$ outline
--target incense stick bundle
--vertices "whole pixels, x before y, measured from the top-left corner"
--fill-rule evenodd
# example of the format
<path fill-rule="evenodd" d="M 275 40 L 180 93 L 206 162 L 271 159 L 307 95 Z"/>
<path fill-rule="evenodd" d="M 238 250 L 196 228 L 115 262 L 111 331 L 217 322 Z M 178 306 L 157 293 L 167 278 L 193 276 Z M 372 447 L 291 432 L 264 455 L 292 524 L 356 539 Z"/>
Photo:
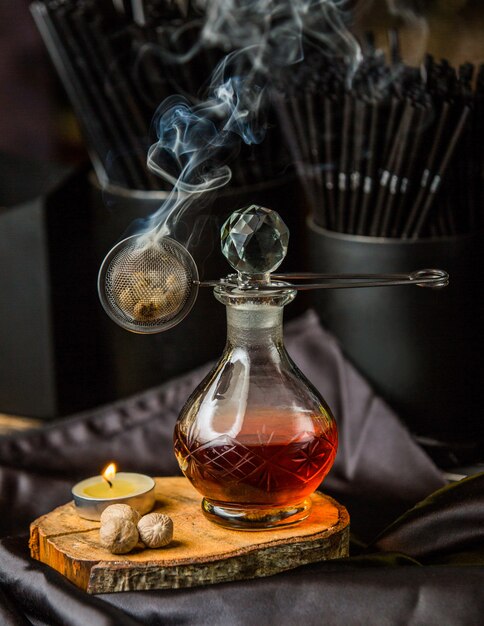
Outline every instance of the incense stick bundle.
<path fill-rule="evenodd" d="M 406 238 L 438 237 L 470 232 L 483 226 L 478 207 L 483 188 L 484 155 L 481 147 L 484 142 L 484 67 L 476 73 L 472 64 L 465 64 L 456 71 L 445 59 L 438 64 L 431 56 L 426 56 L 424 69 L 409 68 L 401 62 L 398 36 L 391 34 L 391 64 L 369 44 L 366 56 L 348 88 L 348 69 L 343 60 L 325 60 L 323 56 L 290 74 L 284 84 L 273 87 L 279 93 L 273 100 L 283 134 L 297 167 L 297 173 L 305 190 L 307 201 L 316 223 L 330 230 L 373 237 Z M 323 172 L 322 179 L 314 178 L 314 172 Z"/>
<path fill-rule="evenodd" d="M 443 158 L 428 188 L 428 191 L 422 209 L 419 214 L 411 235 L 414 240 L 419 237 L 431 207 L 435 199 L 436 194 L 442 182 L 442 179 L 448 166 L 457 144 L 461 136 L 462 132 L 470 111 L 469 107 L 465 107 L 460 117 L 457 125 L 446 148 Z M 409 231 L 406 229 L 405 233 Z"/>
<path fill-rule="evenodd" d="M 146 164 L 147 149 L 154 141 L 151 124 L 158 106 L 169 96 L 180 93 L 193 103 L 206 96 L 205 89 L 213 70 L 227 52 L 216 48 L 198 47 L 201 24 L 199 7 L 195 8 L 189 0 L 131 0 L 104 2 L 97 0 L 38 0 L 30 7 L 80 122 L 94 167 L 100 181 L 131 189 L 144 190 L 168 189 L 167 183 L 150 172 Z M 230 164 L 233 170 L 232 185 L 241 186 L 260 183 L 285 174 L 289 159 L 285 143 L 281 141 L 279 132 L 273 132 L 276 125 L 272 112 L 267 111 L 268 138 L 259 146 L 242 146 L 239 155 Z M 191 48 L 198 50 L 188 62 L 180 61 Z M 305 161 L 310 154 L 305 152 Z"/>

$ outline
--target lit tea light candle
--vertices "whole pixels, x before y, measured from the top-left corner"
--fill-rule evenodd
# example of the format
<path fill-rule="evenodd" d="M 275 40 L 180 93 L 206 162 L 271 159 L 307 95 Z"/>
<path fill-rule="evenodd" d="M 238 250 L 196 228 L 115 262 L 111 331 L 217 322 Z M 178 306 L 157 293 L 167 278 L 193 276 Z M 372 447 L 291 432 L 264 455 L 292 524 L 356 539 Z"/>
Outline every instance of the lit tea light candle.
<path fill-rule="evenodd" d="M 154 491 L 155 481 L 150 477 L 139 473 L 117 472 L 115 463 L 110 463 L 104 470 L 101 475 L 88 478 L 76 484 L 72 489 L 72 493 L 76 510 L 79 516 L 91 520 L 99 520 L 102 512 L 108 506 L 115 503 L 121 503 L 128 504 L 137 510 L 143 515 L 151 511 L 155 502 L 155 495 Z"/>

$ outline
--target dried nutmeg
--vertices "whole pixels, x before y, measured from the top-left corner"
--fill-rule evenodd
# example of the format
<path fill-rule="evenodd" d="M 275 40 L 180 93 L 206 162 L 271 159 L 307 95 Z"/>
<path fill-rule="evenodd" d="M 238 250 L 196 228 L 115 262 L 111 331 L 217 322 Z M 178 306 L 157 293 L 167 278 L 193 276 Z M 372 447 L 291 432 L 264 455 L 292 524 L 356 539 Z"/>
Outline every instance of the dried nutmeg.
<path fill-rule="evenodd" d="M 151 513 L 142 517 L 138 524 L 138 529 L 141 540 L 148 548 L 159 548 L 171 543 L 173 536 L 173 521 L 169 516 L 158 513 Z"/>
<path fill-rule="evenodd" d="M 134 307 L 133 315 L 136 320 L 141 321 L 151 321 L 156 319 L 160 316 L 162 309 L 161 304 L 153 300 L 145 299 L 138 301 Z"/>
<path fill-rule="evenodd" d="M 135 547 L 139 540 L 139 535 L 136 525 L 131 521 L 125 519 L 113 517 L 102 524 L 99 532 L 100 542 L 102 546 L 114 554 L 123 554 L 129 552 Z"/>
<path fill-rule="evenodd" d="M 141 517 L 140 513 L 129 505 L 119 503 L 108 506 L 102 513 L 100 517 L 101 526 L 109 520 L 115 518 L 131 521 L 136 525 Z"/>

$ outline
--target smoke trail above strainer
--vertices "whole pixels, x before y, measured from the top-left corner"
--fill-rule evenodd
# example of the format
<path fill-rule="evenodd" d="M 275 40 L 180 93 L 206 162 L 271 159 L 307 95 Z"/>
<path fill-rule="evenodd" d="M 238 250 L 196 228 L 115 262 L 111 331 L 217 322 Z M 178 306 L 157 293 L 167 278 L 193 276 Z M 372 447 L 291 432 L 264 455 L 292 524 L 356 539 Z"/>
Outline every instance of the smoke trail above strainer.
<path fill-rule="evenodd" d="M 199 0 L 195 3 L 204 15 L 199 39 L 193 47 L 177 57 L 167 51 L 160 52 L 173 62 L 185 63 L 203 47 L 217 47 L 229 53 L 213 70 L 204 99 L 192 104 L 183 96 L 171 96 L 162 103 L 154 116 L 153 125 L 157 140 L 148 151 L 148 168 L 173 186 L 172 192 L 156 213 L 149 219 L 141 236 L 150 241 L 173 235 L 175 224 L 186 215 L 195 213 L 204 200 L 203 195 L 229 184 L 232 175 L 228 163 L 237 153 L 242 140 L 248 145 L 260 143 L 265 135 L 264 111 L 268 86 L 280 76 L 284 68 L 304 61 L 304 46 L 317 47 L 328 55 L 345 59 L 349 68 L 348 77 L 349 83 L 361 59 L 360 47 L 345 24 L 348 14 L 349 0 Z"/>
<path fill-rule="evenodd" d="M 429 27 L 428 22 L 425 16 L 424 3 L 419 0 L 387 0 L 387 4 L 391 15 L 399 18 L 414 31 L 413 44 L 413 54 L 421 63 L 427 48 L 429 33 Z"/>

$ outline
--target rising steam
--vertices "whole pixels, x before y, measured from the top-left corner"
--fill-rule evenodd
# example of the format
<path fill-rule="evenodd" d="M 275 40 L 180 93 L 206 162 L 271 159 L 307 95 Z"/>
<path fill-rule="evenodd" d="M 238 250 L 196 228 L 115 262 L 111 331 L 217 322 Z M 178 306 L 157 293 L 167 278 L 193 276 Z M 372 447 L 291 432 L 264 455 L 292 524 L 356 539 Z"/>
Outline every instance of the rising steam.
<path fill-rule="evenodd" d="M 391 14 L 402 19 L 405 24 L 414 31 L 413 44 L 413 54 L 416 58 L 416 60 L 421 61 L 426 51 L 429 35 L 429 28 L 427 20 L 424 15 L 423 6 L 425 3 L 420 0 L 386 0 Z"/>
<path fill-rule="evenodd" d="M 176 223 L 196 203 L 198 207 L 205 193 L 225 186 L 231 180 L 231 171 L 227 163 L 238 151 L 241 140 L 248 144 L 257 144 L 263 140 L 265 131 L 263 116 L 268 86 L 281 75 L 284 68 L 303 61 L 305 46 L 316 46 L 328 55 L 345 59 L 349 68 L 348 81 L 350 81 L 361 59 L 360 47 L 344 23 L 348 13 L 348 0 L 198 0 L 198 5 L 205 15 L 198 42 L 190 49 L 175 59 L 172 53 L 165 52 L 171 61 L 185 62 L 191 58 L 204 46 L 230 51 L 213 71 L 205 99 L 195 104 L 190 103 L 184 96 L 171 96 L 162 103 L 155 115 L 154 126 L 158 140 L 148 151 L 148 168 L 173 185 L 172 192 L 157 212 L 150 218 L 144 235 L 150 241 L 162 236 L 172 235 Z"/>

